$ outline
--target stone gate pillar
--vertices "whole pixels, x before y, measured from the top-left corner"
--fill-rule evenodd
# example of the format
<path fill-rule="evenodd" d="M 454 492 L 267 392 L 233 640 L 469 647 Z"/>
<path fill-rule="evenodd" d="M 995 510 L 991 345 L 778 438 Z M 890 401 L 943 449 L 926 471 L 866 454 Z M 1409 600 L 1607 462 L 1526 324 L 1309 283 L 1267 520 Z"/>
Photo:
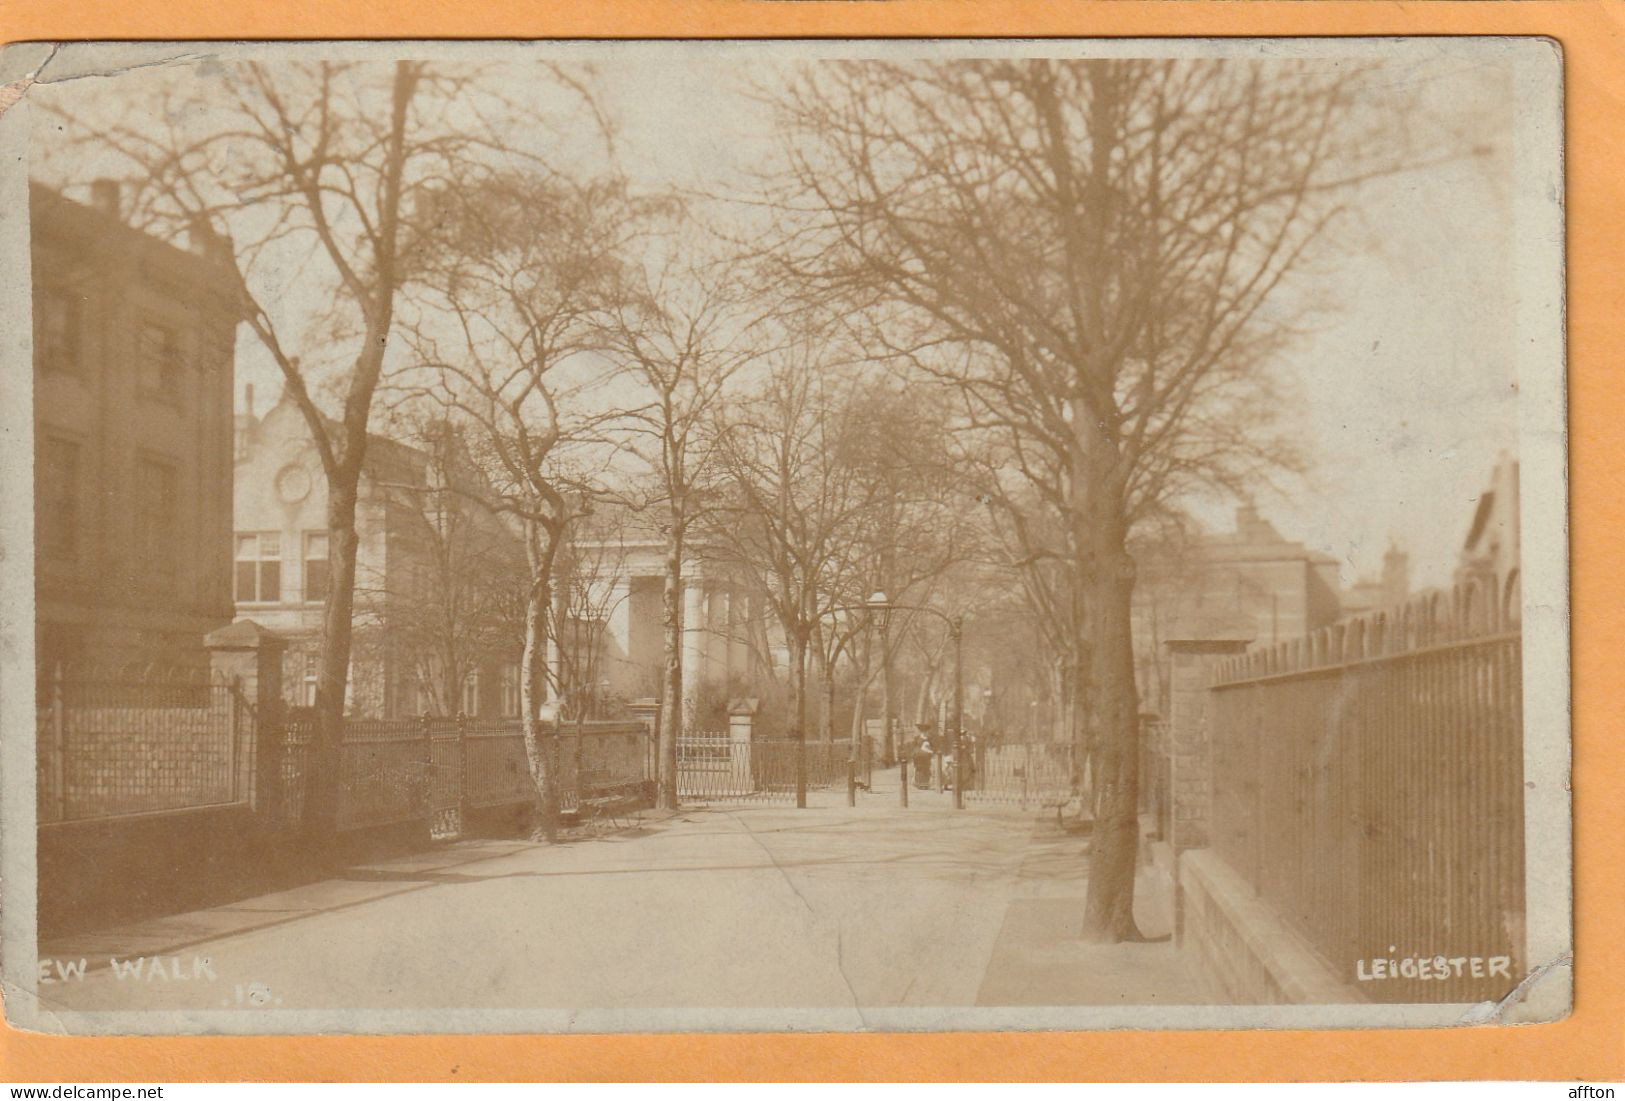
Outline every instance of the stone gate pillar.
<path fill-rule="evenodd" d="M 1167 840 L 1173 857 L 1175 936 L 1182 944 L 1184 937 L 1184 902 L 1180 882 L 1180 853 L 1209 845 L 1213 798 L 1212 771 L 1211 683 L 1216 663 L 1224 658 L 1243 652 L 1251 644 L 1256 630 L 1251 623 L 1186 623 L 1166 641 L 1171 663 L 1166 752 L 1169 763 L 1170 834 Z"/>
<path fill-rule="evenodd" d="M 742 698 L 729 702 L 729 747 L 730 759 L 735 775 L 752 775 L 751 746 L 754 728 L 754 716 L 760 706 L 757 698 Z"/>
<path fill-rule="evenodd" d="M 251 620 L 242 620 L 206 634 L 204 642 L 210 654 L 211 670 L 216 677 L 236 681 L 250 713 L 239 728 L 239 791 L 260 817 L 275 811 L 280 806 L 283 721 L 282 672 L 286 640 Z"/>

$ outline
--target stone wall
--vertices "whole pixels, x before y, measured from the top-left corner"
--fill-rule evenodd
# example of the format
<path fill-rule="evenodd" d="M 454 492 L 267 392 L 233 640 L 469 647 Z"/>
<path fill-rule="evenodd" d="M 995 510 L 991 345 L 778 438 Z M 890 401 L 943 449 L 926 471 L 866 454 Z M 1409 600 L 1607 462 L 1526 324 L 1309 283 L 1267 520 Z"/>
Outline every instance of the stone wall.
<path fill-rule="evenodd" d="M 1164 752 L 1168 755 L 1172 831 L 1168 840 L 1176 853 L 1209 845 L 1212 798 L 1212 770 L 1209 689 L 1215 665 L 1220 659 L 1243 651 L 1251 637 L 1250 631 L 1224 632 L 1213 630 L 1205 632 L 1187 631 L 1186 636 L 1166 643 L 1171 657 L 1169 711 Z"/>
<path fill-rule="evenodd" d="M 1222 1002 L 1237 1004 L 1343 1004 L 1365 1000 L 1353 985 L 1341 977 L 1272 911 L 1237 873 L 1209 849 L 1188 851 L 1178 857 L 1177 874 L 1181 904 L 1181 946 Z"/>

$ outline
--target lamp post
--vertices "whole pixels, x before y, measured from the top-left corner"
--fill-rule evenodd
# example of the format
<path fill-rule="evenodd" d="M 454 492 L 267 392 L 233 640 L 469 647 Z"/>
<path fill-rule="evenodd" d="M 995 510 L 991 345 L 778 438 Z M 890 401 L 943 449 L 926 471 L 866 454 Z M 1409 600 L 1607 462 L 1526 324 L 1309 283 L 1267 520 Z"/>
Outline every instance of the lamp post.
<path fill-rule="evenodd" d="M 929 606 L 894 604 L 883 591 L 877 591 L 868 598 L 865 605 L 877 618 L 881 627 L 883 644 L 883 660 L 888 660 L 887 669 L 889 673 L 889 651 L 885 643 L 891 613 L 899 609 L 920 612 L 935 616 L 947 625 L 954 650 L 954 681 L 952 723 L 949 740 L 950 750 L 955 762 L 954 809 L 964 809 L 963 787 L 964 763 L 959 745 L 963 714 L 962 615 L 949 615 Z M 907 753 L 899 755 L 902 760 L 902 804 L 907 806 Z"/>
<path fill-rule="evenodd" d="M 869 615 L 871 624 L 878 628 L 880 634 L 884 705 L 882 719 L 883 723 L 882 742 L 883 755 L 891 744 L 892 734 L 892 696 L 889 628 L 893 607 L 884 591 L 876 591 L 865 601 L 865 608 Z M 900 806 L 908 807 L 908 762 L 906 753 L 898 752 L 900 768 Z"/>

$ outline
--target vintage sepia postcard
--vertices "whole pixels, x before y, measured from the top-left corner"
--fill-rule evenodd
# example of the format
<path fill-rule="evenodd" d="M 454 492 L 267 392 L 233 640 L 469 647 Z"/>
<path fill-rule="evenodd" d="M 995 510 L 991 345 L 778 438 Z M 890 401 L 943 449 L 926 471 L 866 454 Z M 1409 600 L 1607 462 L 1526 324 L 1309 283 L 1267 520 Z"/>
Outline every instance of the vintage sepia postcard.
<path fill-rule="evenodd" d="M 878 1031 L 1416 1027 L 1556 1021 L 1572 1006 L 1562 50 L 1538 37 L 13 45 L 0 58 L 12 102 L 1 116 L 0 249 L 13 275 L 0 290 L 0 610 L 0 962 L 10 1023 L 70 1034 Z"/>

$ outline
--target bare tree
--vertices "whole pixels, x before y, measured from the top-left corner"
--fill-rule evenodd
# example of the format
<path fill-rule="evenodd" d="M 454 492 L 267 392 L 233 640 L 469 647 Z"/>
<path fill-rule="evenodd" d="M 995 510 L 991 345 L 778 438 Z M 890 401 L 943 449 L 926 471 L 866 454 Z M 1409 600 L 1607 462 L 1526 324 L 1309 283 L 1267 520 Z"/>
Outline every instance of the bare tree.
<path fill-rule="evenodd" d="M 777 98 L 787 143 L 780 193 L 786 231 L 773 247 L 784 274 L 821 300 L 835 299 L 856 317 L 866 344 L 951 387 L 961 400 L 964 426 L 997 438 L 1006 450 L 1042 454 L 1033 483 L 1057 504 L 1065 528 L 1058 552 L 1086 615 L 1087 729 L 1100 787 L 1084 925 L 1092 940 L 1134 939 L 1138 732 L 1130 612 L 1135 570 L 1128 540 L 1137 521 L 1194 486 L 1244 477 L 1275 458 L 1274 437 L 1258 429 L 1270 376 L 1261 369 L 1291 337 L 1281 290 L 1338 212 L 1350 185 L 1395 166 L 1364 143 L 1372 131 L 1351 113 L 1365 73 L 1289 62 L 991 60 L 936 64 L 847 63 L 804 69 Z"/>
<path fill-rule="evenodd" d="M 584 730 L 587 720 L 604 717 L 609 701 L 605 686 L 609 669 L 609 620 L 627 598 L 625 534 L 613 516 L 590 509 L 578 517 L 556 562 L 557 577 L 549 635 L 554 641 L 555 660 L 552 670 L 552 684 L 560 705 L 560 720 L 569 719 L 575 724 L 575 775 L 579 778 L 583 766 Z"/>
<path fill-rule="evenodd" d="M 894 379 L 863 379 L 855 383 L 843 409 L 848 444 L 843 457 L 874 503 L 851 534 L 840 543 L 830 605 L 859 605 L 877 589 L 902 604 L 926 602 L 931 589 L 957 566 L 978 555 L 983 538 L 973 492 L 951 444 L 948 409 L 936 395 L 896 386 Z M 833 670 L 868 624 L 862 618 L 827 616 L 820 624 L 820 657 L 833 706 Z M 889 671 L 906 633 L 899 628 L 876 670 L 882 684 L 882 763 L 892 764 L 896 751 L 892 720 L 896 711 Z"/>
<path fill-rule="evenodd" d="M 658 763 L 658 806 L 669 809 L 678 806 L 677 743 L 697 701 L 683 699 L 684 577 L 692 529 L 712 502 L 718 474 L 716 416 L 732 378 L 758 353 L 751 342 L 761 333 L 737 290 L 736 275 L 724 264 L 694 260 L 694 242 L 670 234 L 644 266 L 638 294 L 614 313 L 609 325 L 609 348 L 649 400 L 629 418 L 635 445 L 652 472 L 653 506 L 661 511 L 665 550 L 662 613 L 664 660 L 661 679 Z"/>
<path fill-rule="evenodd" d="M 794 738 L 805 741 L 808 717 L 808 672 L 813 640 L 821 618 L 831 609 L 844 543 L 855 536 L 876 503 L 876 482 L 863 476 L 860 464 L 852 461 L 862 446 L 851 419 L 844 418 L 843 387 L 835 373 L 818 370 L 804 344 L 778 357 L 758 390 L 729 409 L 726 426 L 719 430 L 719 457 L 726 479 L 723 500 L 707 519 L 707 541 L 735 568 L 748 577 L 785 634 L 790 660 L 790 727 Z M 798 768 L 797 805 L 805 805 L 804 773 Z"/>
<path fill-rule="evenodd" d="M 607 368 L 602 358 L 604 319 L 624 300 L 624 253 L 637 230 L 636 206 L 619 180 L 575 181 L 529 173 L 495 177 L 477 188 L 447 190 L 436 197 L 435 212 L 442 239 L 432 260 L 425 260 L 424 289 L 409 335 L 415 361 L 397 383 L 409 400 L 428 399 L 470 427 L 471 445 L 491 478 L 496 510 L 515 517 L 523 533 L 528 578 L 520 691 L 529 765 L 544 826 L 551 832 L 555 819 L 556 739 L 544 740 L 537 709 L 547 696 L 549 625 L 565 618 L 556 604 L 555 573 L 574 524 L 589 512 L 608 449 L 599 447 L 599 426 L 626 411 L 598 402 Z"/>
<path fill-rule="evenodd" d="M 523 630 L 514 616 L 513 585 L 526 573 L 517 534 L 491 507 L 492 489 L 470 454 L 461 426 L 431 409 L 399 425 L 393 438 L 412 447 L 421 460 L 417 479 L 383 486 L 403 519 L 404 552 L 410 563 L 393 562 L 376 576 L 359 575 L 357 586 L 358 607 L 378 606 L 396 646 L 409 655 L 417 684 L 437 715 L 453 715 L 464 709 L 464 689 L 481 668 L 516 660 Z"/>
<path fill-rule="evenodd" d="M 181 234 L 235 262 L 240 313 L 280 371 L 286 391 L 303 414 L 327 481 L 331 582 L 324 610 L 316 698 L 318 740 L 305 807 L 306 831 L 317 841 L 336 830 L 338 760 L 352 642 L 357 555 L 355 516 L 374 397 L 394 331 L 397 298 L 410 277 L 418 234 L 413 205 L 429 189 L 464 183 L 482 174 L 489 149 L 457 109 L 478 95 L 474 74 L 402 60 L 391 65 L 323 61 L 304 64 L 238 64 L 225 67 L 215 79 L 174 81 L 163 90 L 159 107 L 143 101 L 127 121 L 98 125 L 89 114 L 67 119 L 94 147 L 122 154 L 131 165 L 131 217 L 157 231 Z M 283 301 L 288 270 L 296 270 L 333 288 L 323 325 L 310 326 L 311 317 L 289 317 Z M 337 418 L 322 414 L 320 383 L 329 369 L 342 409 Z"/>

